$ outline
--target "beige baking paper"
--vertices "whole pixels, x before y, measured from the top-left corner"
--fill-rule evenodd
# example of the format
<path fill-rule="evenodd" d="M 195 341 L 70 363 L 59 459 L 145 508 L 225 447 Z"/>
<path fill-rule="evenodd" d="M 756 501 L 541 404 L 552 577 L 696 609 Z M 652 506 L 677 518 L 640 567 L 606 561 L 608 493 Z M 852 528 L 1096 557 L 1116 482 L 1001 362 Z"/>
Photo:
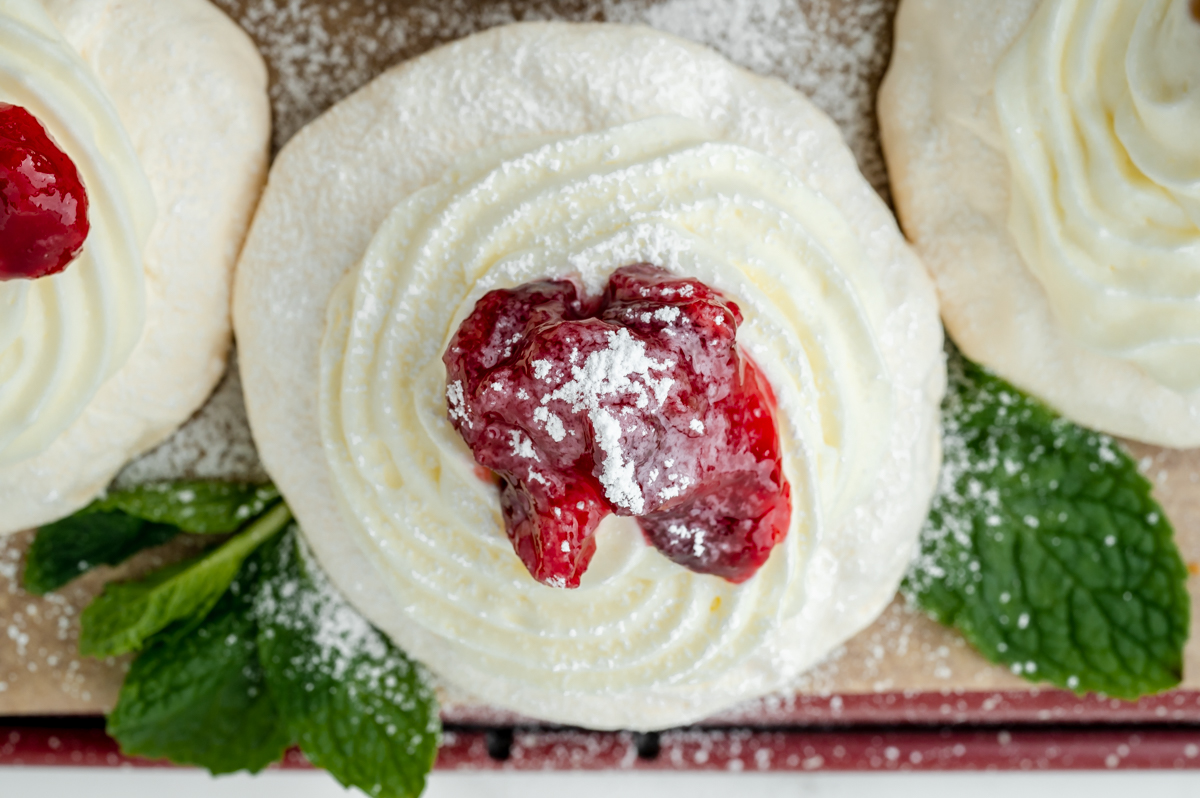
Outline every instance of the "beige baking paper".
<path fill-rule="evenodd" d="M 390 65 L 477 30 L 515 20 L 556 19 L 645 23 L 708 44 L 745 67 L 783 79 L 812 98 L 839 123 L 868 180 L 886 196 L 886 183 L 874 114 L 874 97 L 887 64 L 895 0 L 653 0 L 503 1 L 429 0 L 381 4 L 373 0 L 303 1 L 215 0 L 253 35 L 271 69 L 276 148 L 304 123 Z M 0 715 L 50 715 L 104 712 L 113 707 L 129 658 L 98 661 L 80 658 L 76 651 L 79 613 L 107 580 L 132 576 L 197 551 L 204 541 L 189 538 L 143 554 L 118 569 L 101 568 L 50 596 L 36 599 L 19 589 L 20 560 L 32 536 L 24 534 L 0 540 Z M 956 635 L 896 601 L 876 622 L 796 683 L 797 693 L 822 695 L 904 691 L 1031 689 L 1035 686 L 981 659 Z M 1191 572 L 1192 634 L 1185 660 L 1185 687 L 1200 688 L 1200 459 L 1200 450 L 1178 452 L 1131 444 L 1176 530 L 1178 543 Z M 447 718 L 487 719 L 489 712 L 459 693 L 443 692 Z M 228 459 L 239 473 L 253 473 L 241 440 Z M 153 456 L 132 469 L 136 475 L 153 475 L 169 457 Z M 214 427 L 244 438 L 244 430 L 223 417 Z M 175 446 L 192 447 L 205 435 L 184 432 Z M 173 476 L 211 476 L 186 467 Z M 752 705 L 737 717 L 753 721 Z M 227 415 L 230 396 L 217 397 Z"/>

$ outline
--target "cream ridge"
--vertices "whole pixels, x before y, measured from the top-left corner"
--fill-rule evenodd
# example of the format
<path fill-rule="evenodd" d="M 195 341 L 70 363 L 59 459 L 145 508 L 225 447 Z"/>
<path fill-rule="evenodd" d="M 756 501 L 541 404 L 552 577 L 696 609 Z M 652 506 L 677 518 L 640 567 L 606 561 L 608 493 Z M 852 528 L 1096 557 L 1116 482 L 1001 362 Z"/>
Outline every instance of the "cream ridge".
<path fill-rule="evenodd" d="M 319 563 L 361 612 L 446 681 L 494 706 L 553 721 L 602 728 L 660 728 L 689 722 L 782 686 L 876 617 L 893 596 L 926 513 L 939 462 L 937 411 L 945 378 L 932 286 L 828 119 L 794 90 L 736 68 L 706 49 L 646 29 L 609 25 L 528 24 L 500 28 L 434 51 L 385 74 L 304 129 L 279 155 L 239 266 L 234 312 L 250 420 L 265 464 L 288 500 Z M 455 329 L 485 291 L 573 274 L 594 292 L 619 267 L 642 260 L 702 280 L 736 300 L 746 317 L 738 338 L 769 378 L 779 401 L 784 466 L 793 494 L 793 526 L 758 574 L 740 586 L 682 569 L 647 547 L 634 520 L 610 517 L 600 526 L 596 556 L 577 591 L 544 587 L 530 577 L 505 536 L 496 489 L 475 476 L 472 456 L 448 422 L 443 351 Z"/>
<path fill-rule="evenodd" d="M 1192 17 L 1186 0 L 1045 0 L 997 69 L 996 101 L 1012 176 L 1009 227 L 1023 258 L 1044 288 L 1059 325 L 1083 345 L 1108 356 L 1132 362 L 1165 386 L 1186 394 L 1200 389 L 1200 22 Z"/>
<path fill-rule="evenodd" d="M 124 364 L 142 333 L 145 320 L 145 280 L 141 256 L 155 216 L 155 201 L 141 163 L 110 99 L 90 69 L 59 32 L 39 0 L 0 0 L 0 102 L 23 106 L 37 118 L 78 167 L 91 201 L 91 230 L 80 256 L 61 274 L 33 281 L 19 280 L 0 282 L 0 467 L 43 452 L 93 398 L 100 386 Z"/>
<path fill-rule="evenodd" d="M 881 133 L 898 215 L 937 283 L 946 329 L 965 354 L 1042 399 L 1075 422 L 1105 432 L 1172 448 L 1200 446 L 1200 138 L 1200 24 L 1184 0 L 903 0 L 898 11 L 892 61 L 878 97 Z"/>

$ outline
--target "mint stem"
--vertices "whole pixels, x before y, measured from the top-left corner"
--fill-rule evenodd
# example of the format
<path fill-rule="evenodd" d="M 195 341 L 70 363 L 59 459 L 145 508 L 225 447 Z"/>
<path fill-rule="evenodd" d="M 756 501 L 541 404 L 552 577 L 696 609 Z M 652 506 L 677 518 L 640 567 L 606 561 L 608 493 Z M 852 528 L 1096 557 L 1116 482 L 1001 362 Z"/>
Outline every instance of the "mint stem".
<path fill-rule="evenodd" d="M 243 538 L 244 548 L 251 552 L 272 537 L 287 525 L 294 518 L 286 502 L 281 502 L 249 526 L 239 537 Z"/>

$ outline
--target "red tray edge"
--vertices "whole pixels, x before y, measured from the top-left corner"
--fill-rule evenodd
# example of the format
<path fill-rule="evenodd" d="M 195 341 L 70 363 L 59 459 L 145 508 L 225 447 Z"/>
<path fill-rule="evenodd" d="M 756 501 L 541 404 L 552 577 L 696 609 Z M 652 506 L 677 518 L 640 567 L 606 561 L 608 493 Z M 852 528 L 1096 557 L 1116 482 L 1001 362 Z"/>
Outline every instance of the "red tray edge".
<path fill-rule="evenodd" d="M 450 728 L 444 736 L 436 767 L 442 770 L 612 770 L 885 771 L 1161 769 L 1200 769 L 1200 691 L 1177 691 L 1128 703 L 1054 690 L 1004 692 L 964 692 L 807 697 L 740 720 L 736 712 L 714 719 L 714 723 L 746 725 L 697 727 L 652 735 L 556 729 Z M 0 718 L 0 765 L 67 767 L 162 767 L 170 764 L 125 756 L 101 728 L 54 727 L 51 722 Z M 292 750 L 277 768 L 309 768 L 299 751 Z M 472 719 L 452 713 L 447 722 L 470 723 Z M 486 725 L 504 727 L 493 714 Z"/>
<path fill-rule="evenodd" d="M 645 739 L 625 732 L 521 731 L 514 733 L 503 761 L 493 757 L 496 741 L 488 731 L 447 730 L 436 766 L 440 770 L 505 771 L 583 770 L 694 771 L 922 771 L 1176 769 L 1200 770 L 1200 728 L 1111 728 L 1054 730 L 1042 729 L 921 729 L 882 731 L 860 730 L 693 730 L 663 733 L 658 739 L 656 757 L 644 757 Z M 47 767 L 173 767 L 167 763 L 125 756 L 102 730 L 0 727 L 0 765 Z M 302 769 L 311 767 L 299 752 L 293 749 L 276 768 Z"/>
<path fill-rule="evenodd" d="M 1033 688 L 1013 691 L 969 691 L 960 689 L 935 692 L 898 692 L 825 696 L 811 695 L 772 696 L 713 717 L 698 725 L 763 727 L 885 725 L 1000 724 L 1025 724 L 1200 723 L 1200 690 L 1177 690 L 1129 702 L 1095 695 L 1078 696 L 1065 690 Z M 447 724 L 489 726 L 534 725 L 538 723 L 516 715 L 468 708 L 450 708 L 442 714 Z"/>

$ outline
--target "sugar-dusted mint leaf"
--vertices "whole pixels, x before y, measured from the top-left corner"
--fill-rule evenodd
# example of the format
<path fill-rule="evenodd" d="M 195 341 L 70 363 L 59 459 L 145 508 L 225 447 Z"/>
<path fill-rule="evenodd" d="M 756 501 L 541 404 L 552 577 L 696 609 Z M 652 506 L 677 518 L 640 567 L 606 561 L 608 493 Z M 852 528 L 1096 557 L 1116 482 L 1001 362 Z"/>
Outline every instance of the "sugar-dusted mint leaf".
<path fill-rule="evenodd" d="M 101 565 L 117 565 L 143 549 L 163 544 L 179 534 L 179 529 L 171 525 L 149 522 L 121 512 L 88 512 L 77 514 L 40 528 L 27 552 L 23 580 L 24 589 L 33 595 L 41 595 L 59 588 L 91 569 Z"/>
<path fill-rule="evenodd" d="M 174 624 L 192 625 L 203 619 L 229 587 L 245 559 L 262 544 L 281 531 L 291 518 L 286 504 L 279 504 L 228 541 L 198 557 L 161 569 L 138 581 L 111 583 L 81 614 L 80 653 L 86 656 L 110 656 L 140 649 L 147 639 Z"/>
<path fill-rule="evenodd" d="M 186 481 L 152 483 L 127 490 L 111 492 L 70 517 L 40 528 L 27 554 L 24 575 L 24 588 L 37 596 L 55 590 L 98 565 L 117 565 L 143 549 L 165 543 L 181 532 L 212 534 L 233 532 L 280 500 L 278 492 L 272 485 L 259 486 L 237 483 Z"/>
<path fill-rule="evenodd" d="M 150 483 L 119 491 L 113 491 L 89 505 L 82 513 L 101 511 L 119 511 L 147 521 L 172 525 L 185 532 L 200 534 L 220 534 L 233 532 L 280 500 L 280 495 L 274 486 L 214 481 L 176 481 Z"/>
<path fill-rule="evenodd" d="M 346 602 L 308 558 L 293 535 L 279 540 L 273 571 L 262 579 L 256 603 L 260 653 L 268 684 L 294 739 L 312 763 L 329 771 L 344 786 L 355 786 L 370 795 L 403 798 L 420 795 L 436 755 L 440 733 L 437 702 L 424 669 L 392 645 Z"/>
<path fill-rule="evenodd" d="M 1133 460 L 1113 439 L 1069 423 L 1040 402 L 954 353 L 950 358 L 950 385 L 943 409 L 945 463 L 930 517 L 922 533 L 919 557 L 907 578 L 904 591 L 938 620 L 959 630 L 984 656 L 1033 681 L 1046 681 L 1081 693 L 1096 692 L 1130 700 L 1180 683 L 1183 649 L 1189 629 L 1189 599 L 1185 584 L 1187 572 L 1174 543 L 1171 526 Z"/>
<path fill-rule="evenodd" d="M 206 767 L 215 774 L 244 770 L 255 772 L 280 759 L 291 741 L 276 705 L 266 685 L 257 650 L 257 628 L 251 606 L 258 573 L 257 556 L 252 556 L 243 566 L 234 583 L 208 615 L 190 634 L 153 637 L 134 661 L 122 687 L 116 708 L 108 715 L 108 733 L 118 741 L 124 753 Z"/>

